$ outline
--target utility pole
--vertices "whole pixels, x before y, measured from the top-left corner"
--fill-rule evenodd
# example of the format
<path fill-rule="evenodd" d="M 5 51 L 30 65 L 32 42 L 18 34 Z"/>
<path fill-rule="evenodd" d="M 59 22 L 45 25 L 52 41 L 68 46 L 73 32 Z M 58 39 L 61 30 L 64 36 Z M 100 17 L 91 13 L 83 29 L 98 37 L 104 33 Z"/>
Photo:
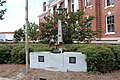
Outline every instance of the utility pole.
<path fill-rule="evenodd" d="M 28 56 L 29 56 L 28 51 L 28 0 L 26 0 L 25 3 L 25 24 L 26 22 L 25 31 L 25 43 L 26 41 L 25 45 L 26 55 L 26 75 L 29 71 L 29 66 L 28 59 L 29 61 Z"/>

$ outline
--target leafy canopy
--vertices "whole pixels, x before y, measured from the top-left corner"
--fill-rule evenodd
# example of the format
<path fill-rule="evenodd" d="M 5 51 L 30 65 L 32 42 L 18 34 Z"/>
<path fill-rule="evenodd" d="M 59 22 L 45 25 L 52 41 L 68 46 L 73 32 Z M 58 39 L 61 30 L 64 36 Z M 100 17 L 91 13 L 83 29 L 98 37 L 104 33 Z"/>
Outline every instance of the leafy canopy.
<path fill-rule="evenodd" d="M 3 10 L 2 8 L 0 11 L 0 20 L 1 20 L 5 19 L 3 17 L 4 13 L 5 15 L 6 9 Z M 5 3 L 7 2 L 3 0 L 2 1 L 0 0 L 0 6 L 3 6 L 4 2 Z"/>
<path fill-rule="evenodd" d="M 61 17 L 62 23 L 63 39 L 64 43 L 72 43 L 74 41 L 79 41 L 90 42 L 95 36 L 96 35 L 96 31 L 93 31 L 92 28 L 92 21 L 94 18 L 94 16 L 83 17 L 84 13 L 83 9 L 81 10 L 76 11 L 78 12 L 72 12 L 68 14 L 66 9 L 64 9 L 62 14 Z M 42 40 L 46 40 L 48 41 L 52 38 L 50 37 L 54 37 L 55 40 L 57 40 L 57 27 L 58 19 L 57 14 L 51 16 L 45 17 L 45 21 L 47 22 L 41 22 L 40 27 L 39 25 L 40 33 L 41 33 L 40 35 L 40 39 Z"/>

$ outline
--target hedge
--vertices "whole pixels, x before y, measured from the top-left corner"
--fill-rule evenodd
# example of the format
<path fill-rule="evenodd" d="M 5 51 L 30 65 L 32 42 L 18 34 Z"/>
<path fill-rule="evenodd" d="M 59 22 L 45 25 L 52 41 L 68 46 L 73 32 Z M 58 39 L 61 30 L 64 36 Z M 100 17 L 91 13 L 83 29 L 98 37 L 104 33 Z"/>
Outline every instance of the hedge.
<path fill-rule="evenodd" d="M 87 63 L 87 67 L 88 71 L 96 71 L 104 73 L 104 72 L 108 72 L 112 71 L 116 69 L 120 69 L 120 45 L 114 45 L 108 44 L 110 45 L 100 44 L 67 44 L 65 45 L 66 51 L 77 52 L 75 51 L 79 52 L 83 52 L 81 53 L 86 54 L 87 58 L 86 59 Z M 22 44 L 0 44 L 0 63 L 11 63 L 24 64 L 25 62 L 25 46 Z M 29 44 L 29 52 L 34 51 L 49 51 L 49 45 L 47 44 Z"/>
<path fill-rule="evenodd" d="M 11 57 L 10 53 L 12 48 L 12 46 L 6 45 L 0 45 L 0 64 L 7 63 L 10 61 L 10 55 Z"/>
<path fill-rule="evenodd" d="M 102 45 L 96 45 L 98 46 L 93 45 L 95 46 L 86 47 L 81 49 L 81 52 L 85 54 L 86 54 L 87 58 L 86 60 L 87 62 L 88 71 L 98 71 L 104 73 L 105 72 L 109 72 L 113 70 L 114 70 L 115 66 L 114 63 L 115 65 L 115 60 L 114 53 L 111 51 L 112 50 Z"/>

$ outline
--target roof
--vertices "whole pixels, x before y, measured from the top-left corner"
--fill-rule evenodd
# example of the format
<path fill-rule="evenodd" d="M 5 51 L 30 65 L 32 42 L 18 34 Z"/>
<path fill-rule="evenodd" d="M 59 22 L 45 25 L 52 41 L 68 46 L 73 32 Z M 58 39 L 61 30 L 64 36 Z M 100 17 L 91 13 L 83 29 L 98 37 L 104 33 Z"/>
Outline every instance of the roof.
<path fill-rule="evenodd" d="M 0 32 L 0 34 L 14 34 L 14 32 Z"/>

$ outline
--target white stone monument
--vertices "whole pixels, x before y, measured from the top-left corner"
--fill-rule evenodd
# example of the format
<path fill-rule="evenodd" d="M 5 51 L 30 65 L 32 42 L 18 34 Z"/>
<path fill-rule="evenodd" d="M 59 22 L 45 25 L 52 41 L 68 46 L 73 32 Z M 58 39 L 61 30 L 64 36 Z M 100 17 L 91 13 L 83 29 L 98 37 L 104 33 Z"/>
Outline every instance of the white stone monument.
<path fill-rule="evenodd" d="M 53 52 L 31 52 L 30 55 L 30 68 L 39 68 L 47 70 L 56 71 L 61 71 L 65 72 L 70 71 L 79 71 L 86 72 L 87 70 L 87 64 L 85 60 L 86 59 L 86 55 L 83 54 L 79 52 L 63 52 L 63 49 L 61 48 L 59 48 L 57 52 L 51 53 Z M 59 17 L 58 22 L 58 44 L 61 42 L 63 42 L 62 35 L 62 31 L 61 20 Z M 62 10 L 61 8 L 57 9 L 59 10 L 59 14 L 61 9 Z"/>

